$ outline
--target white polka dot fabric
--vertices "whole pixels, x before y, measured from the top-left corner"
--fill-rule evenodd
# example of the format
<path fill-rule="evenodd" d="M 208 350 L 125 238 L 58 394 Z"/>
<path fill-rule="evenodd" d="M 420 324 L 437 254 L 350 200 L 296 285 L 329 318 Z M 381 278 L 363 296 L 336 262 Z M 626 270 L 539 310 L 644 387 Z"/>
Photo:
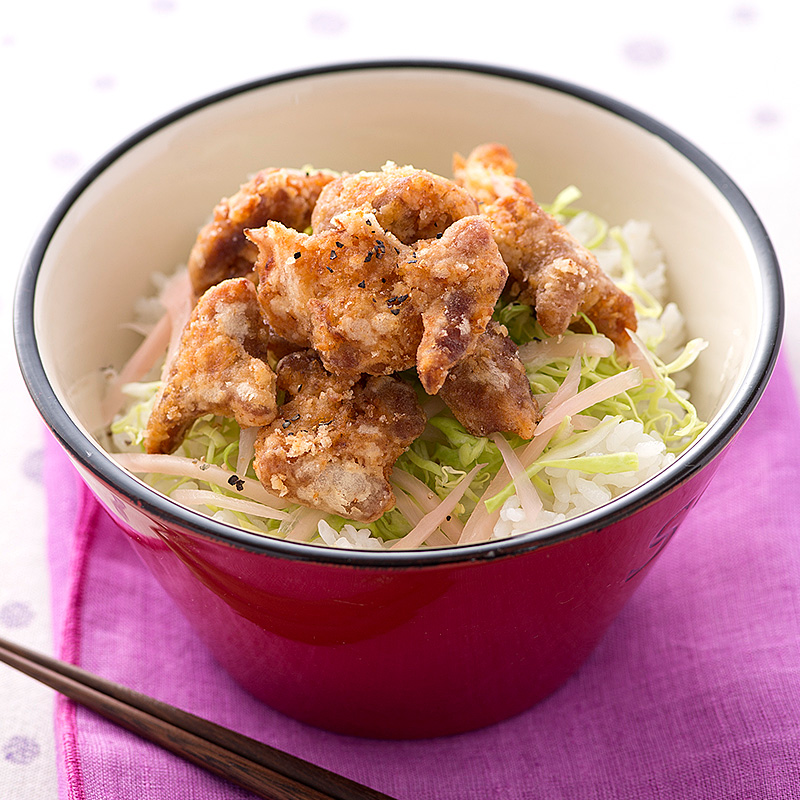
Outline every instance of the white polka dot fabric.
<path fill-rule="evenodd" d="M 62 194 L 98 158 L 125 136 L 176 106 L 230 85 L 269 74 L 331 62 L 383 58 L 442 58 L 510 66 L 580 83 L 642 109 L 693 141 L 722 166 L 741 187 L 765 222 L 783 266 L 790 309 L 800 293 L 800 268 L 796 248 L 797 190 L 800 180 L 800 74 L 796 8 L 783 0 L 713 0 L 652 5 L 634 0 L 616 2 L 524 3 L 497 1 L 477 6 L 408 1 L 402 4 L 350 3 L 268 3 L 251 0 L 141 0 L 125 4 L 95 0 L 6 4 L 0 23 L 0 83 L 2 87 L 0 239 L 3 243 L 0 356 L 4 384 L 2 436 L 5 444 L 0 473 L 5 522 L 0 531 L 0 635 L 44 651 L 52 651 L 50 592 L 46 546 L 46 508 L 40 473 L 42 426 L 18 373 L 11 332 L 12 288 L 27 248 Z M 40 800 L 57 796 L 51 692 L 0 664 L 0 798 Z M 800 373 L 800 323 L 790 312 L 785 346 L 795 377 Z"/>

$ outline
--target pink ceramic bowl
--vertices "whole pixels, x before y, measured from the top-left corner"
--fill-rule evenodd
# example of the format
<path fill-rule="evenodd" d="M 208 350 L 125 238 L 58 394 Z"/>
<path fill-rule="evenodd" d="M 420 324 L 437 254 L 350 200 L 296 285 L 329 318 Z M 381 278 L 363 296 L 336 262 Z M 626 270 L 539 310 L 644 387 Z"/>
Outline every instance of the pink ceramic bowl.
<path fill-rule="evenodd" d="M 132 136 L 91 169 L 59 205 L 31 250 L 18 286 L 15 327 L 20 364 L 34 402 L 82 475 L 222 665 L 257 698 L 297 719 L 335 731 L 371 737 L 425 737 L 465 731 L 502 720 L 531 706 L 562 684 L 590 653 L 711 480 L 723 451 L 753 409 L 772 371 L 782 329 L 783 305 L 779 272 L 766 232 L 741 192 L 711 160 L 672 130 L 609 98 L 550 78 L 478 66 L 416 62 L 343 65 L 272 77 L 187 105 Z M 184 262 L 197 232 L 217 200 L 262 166 L 311 164 L 341 170 L 376 169 L 388 159 L 449 174 L 451 154 L 492 139 L 508 144 L 540 198 L 550 198 L 571 182 L 582 188 L 582 203 L 612 221 L 648 219 L 667 257 L 674 297 L 688 318 L 689 334 L 711 340 L 693 379 L 693 400 L 710 425 L 700 438 L 663 473 L 598 510 L 540 532 L 466 547 L 390 553 L 339 550 L 263 538 L 206 518 L 159 495 L 113 462 L 95 440 L 100 404 L 99 366 L 123 363 L 137 339 L 118 324 L 132 317 L 134 300 L 148 290 L 150 274 Z"/>

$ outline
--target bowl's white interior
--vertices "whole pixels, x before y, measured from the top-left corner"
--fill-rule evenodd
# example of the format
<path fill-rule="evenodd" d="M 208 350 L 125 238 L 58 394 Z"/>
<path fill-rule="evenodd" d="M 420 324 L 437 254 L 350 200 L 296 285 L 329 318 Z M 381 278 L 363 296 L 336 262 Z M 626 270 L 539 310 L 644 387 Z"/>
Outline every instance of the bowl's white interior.
<path fill-rule="evenodd" d="M 99 419 L 99 369 L 107 365 L 121 366 L 139 339 L 120 324 L 132 319 L 135 298 L 151 291 L 150 274 L 184 263 L 197 232 L 220 197 L 233 193 L 251 172 L 266 166 L 317 166 L 343 170 L 378 169 L 387 159 L 450 175 L 453 151 L 467 153 L 474 145 L 493 140 L 508 144 L 540 201 L 547 202 L 570 183 L 583 191 L 582 205 L 619 224 L 632 218 L 650 221 L 668 260 L 673 295 L 688 320 L 690 334 L 711 341 L 693 380 L 693 397 L 702 416 L 712 419 L 741 384 L 753 356 L 762 315 L 762 296 L 754 248 L 734 210 L 705 174 L 665 141 L 619 116 L 573 96 L 513 79 L 441 69 L 400 68 L 341 72 L 296 79 L 245 92 L 185 116 L 139 142 L 103 171 L 67 212 L 45 255 L 35 301 L 35 327 L 45 369 L 61 401 L 83 429 L 93 432 Z"/>

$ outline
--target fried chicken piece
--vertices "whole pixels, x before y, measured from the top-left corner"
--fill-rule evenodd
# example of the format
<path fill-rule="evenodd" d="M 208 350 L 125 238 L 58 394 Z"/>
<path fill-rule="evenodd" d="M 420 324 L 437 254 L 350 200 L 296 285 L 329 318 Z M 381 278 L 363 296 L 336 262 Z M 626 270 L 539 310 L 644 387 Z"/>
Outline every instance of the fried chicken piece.
<path fill-rule="evenodd" d="M 470 434 L 483 437 L 495 432 L 513 432 L 524 439 L 532 438 L 540 414 L 515 343 L 510 339 L 504 326 L 492 320 L 469 354 L 451 369 L 439 393 L 441 397 Z"/>
<path fill-rule="evenodd" d="M 259 278 L 258 295 L 265 321 L 276 334 L 295 344 L 315 349 L 327 370 L 341 376 L 392 374 L 415 366 L 427 393 L 436 394 L 449 371 L 467 352 L 486 327 L 508 274 L 486 219 L 478 215 L 462 218 L 448 227 L 439 238 L 421 240 L 410 246 L 380 227 L 374 213 L 355 208 L 335 216 L 326 229 L 307 236 L 274 222 L 246 234 L 260 249 L 256 265 Z"/>
<path fill-rule="evenodd" d="M 221 199 L 214 210 L 212 220 L 202 228 L 189 255 L 188 270 L 196 298 L 213 285 L 227 278 L 245 276 L 252 273 L 256 248 L 244 237 L 245 228 L 262 226 L 269 220 L 276 220 L 291 228 L 303 230 L 309 226 L 313 208 L 323 187 L 336 177 L 330 173 L 319 171 L 306 171 L 283 168 L 269 168 L 260 171 L 230 197 Z"/>
<path fill-rule="evenodd" d="M 418 404 L 414 390 L 396 377 L 360 377 L 354 381 L 329 374 L 312 350 L 293 353 L 283 358 L 278 366 L 277 384 L 291 399 L 280 408 L 280 415 L 271 425 L 260 430 L 255 444 L 254 469 L 266 489 L 298 503 L 363 522 L 372 522 L 394 506 L 395 498 L 388 480 L 395 461 L 424 430 L 427 419 Z"/>
<path fill-rule="evenodd" d="M 468 190 L 470 194 L 476 198 L 480 204 L 490 204 L 501 198 L 509 195 L 522 196 L 533 198 L 533 193 L 529 184 L 516 176 L 517 164 L 506 146 L 496 143 L 488 143 L 476 147 L 465 160 L 458 152 L 453 157 L 453 169 L 456 182 Z"/>
<path fill-rule="evenodd" d="M 312 227 L 315 232 L 331 227 L 335 216 L 352 208 L 366 208 L 373 211 L 382 228 L 392 233 L 403 243 L 409 245 L 421 239 L 434 238 L 459 219 L 478 214 L 478 204 L 470 194 L 450 179 L 408 166 L 400 167 L 389 161 L 380 172 L 364 172 L 340 177 L 328 184 L 321 193 L 312 216 Z"/>
<path fill-rule="evenodd" d="M 481 212 L 491 221 L 497 243 L 520 299 L 534 307 L 538 320 L 549 335 L 561 335 L 580 312 L 585 313 L 598 330 L 621 347 L 630 341 L 625 329 L 635 330 L 637 324 L 633 300 L 618 287 L 602 269 L 593 253 L 582 245 L 552 216 L 543 211 L 535 201 L 529 186 L 515 176 L 516 165 L 507 149 L 501 145 L 490 144 L 478 147 L 465 159 L 457 154 L 454 158 L 454 172 L 457 181 L 482 200 Z"/>
<path fill-rule="evenodd" d="M 145 448 L 148 453 L 171 453 L 180 445 L 186 432 L 197 418 L 210 413 L 233 418 L 243 427 L 263 426 L 271 422 L 277 414 L 275 374 L 265 361 L 268 347 L 268 330 L 262 321 L 254 285 L 247 278 L 233 278 L 222 282 L 208 290 L 198 301 L 182 334 L 179 346 L 171 363 L 166 366 L 164 379 L 145 431 Z"/>

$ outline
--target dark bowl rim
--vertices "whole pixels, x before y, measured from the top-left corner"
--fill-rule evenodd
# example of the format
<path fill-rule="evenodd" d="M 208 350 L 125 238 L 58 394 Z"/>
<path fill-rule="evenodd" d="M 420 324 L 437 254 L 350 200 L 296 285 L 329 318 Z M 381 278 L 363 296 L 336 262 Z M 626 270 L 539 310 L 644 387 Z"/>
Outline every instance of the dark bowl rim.
<path fill-rule="evenodd" d="M 324 564 L 370 568 L 433 567 L 456 563 L 465 564 L 514 555 L 554 544 L 607 527 L 653 503 L 694 476 L 722 452 L 753 411 L 764 390 L 775 365 L 780 347 L 785 314 L 781 275 L 774 249 L 762 222 L 741 190 L 717 163 L 680 134 L 645 113 L 600 92 L 549 75 L 482 63 L 424 59 L 396 59 L 346 62 L 308 67 L 244 82 L 194 100 L 158 118 L 123 140 L 91 166 L 62 198 L 29 249 L 17 283 L 14 304 L 14 335 L 17 355 L 25 384 L 46 425 L 74 461 L 107 487 L 149 513 L 183 530 L 265 555 Z M 597 509 L 548 528 L 546 535 L 536 531 L 500 540 L 452 547 L 390 552 L 340 549 L 265 537 L 211 519 L 175 503 L 149 487 L 113 462 L 75 423 L 58 401 L 38 352 L 34 324 L 35 289 L 38 273 L 51 239 L 74 202 L 107 168 L 146 138 L 197 111 L 224 100 L 272 85 L 344 72 L 403 69 L 466 72 L 525 83 L 565 94 L 610 112 L 659 137 L 700 169 L 728 202 L 747 232 L 757 258 L 763 282 L 763 325 L 757 341 L 753 359 L 737 394 L 696 444 L 656 477 Z"/>

